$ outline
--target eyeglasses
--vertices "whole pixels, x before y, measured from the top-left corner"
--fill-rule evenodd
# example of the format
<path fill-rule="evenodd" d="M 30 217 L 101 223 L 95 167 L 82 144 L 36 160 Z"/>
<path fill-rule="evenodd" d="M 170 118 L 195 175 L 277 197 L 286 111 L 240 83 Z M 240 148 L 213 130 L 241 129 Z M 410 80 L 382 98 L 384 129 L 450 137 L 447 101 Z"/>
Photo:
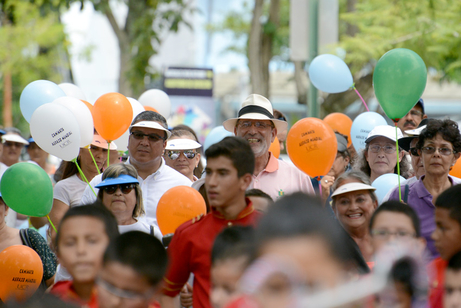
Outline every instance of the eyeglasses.
<path fill-rule="evenodd" d="M 372 236 L 377 237 L 375 238 L 387 240 L 392 235 L 396 237 L 398 239 L 407 239 L 415 237 L 417 235 L 413 232 L 403 231 L 403 230 L 392 232 L 388 230 L 382 229 L 376 229 L 371 231 Z"/>
<path fill-rule="evenodd" d="M 15 142 L 5 141 L 4 144 L 4 146 L 9 147 L 14 147 L 12 146 L 16 147 L 21 148 L 25 145 L 24 144 Z"/>
<path fill-rule="evenodd" d="M 254 121 L 240 121 L 239 120 L 238 125 L 239 128 L 248 129 L 253 125 L 258 129 L 264 129 L 269 127 L 273 127 L 272 121 L 270 124 L 264 122 Z"/>
<path fill-rule="evenodd" d="M 436 150 L 442 155 L 447 156 L 451 155 L 453 152 L 453 154 L 457 153 L 457 152 L 449 148 L 444 148 L 446 147 L 440 148 L 436 148 L 431 146 L 421 147 L 421 151 L 426 154 L 434 154 Z"/>
<path fill-rule="evenodd" d="M 410 112 L 409 112 L 411 116 L 418 116 L 422 117 L 423 115 L 424 114 L 420 111 L 416 110 L 410 110 Z"/>
<path fill-rule="evenodd" d="M 197 153 L 192 150 L 178 151 L 180 150 L 168 150 L 166 154 L 171 160 L 175 160 L 178 159 L 182 152 L 188 159 L 191 159 L 195 157 Z"/>
<path fill-rule="evenodd" d="M 166 139 L 157 134 L 145 134 L 141 132 L 137 131 L 133 131 L 135 132 L 131 132 L 131 136 L 133 136 L 133 138 L 139 140 L 143 140 L 145 136 L 147 136 L 149 141 L 154 142 L 156 142 L 162 140 L 164 141 Z"/>
<path fill-rule="evenodd" d="M 143 294 L 137 293 L 132 291 L 120 289 L 106 281 L 100 278 L 97 278 L 95 282 L 105 290 L 113 295 L 124 299 L 136 301 L 145 300 L 149 299 L 153 294 L 153 291 L 151 290 Z"/>
<path fill-rule="evenodd" d="M 135 184 L 119 184 L 121 185 L 116 185 L 106 186 L 102 188 L 108 194 L 114 194 L 120 186 L 120 188 L 121 192 L 124 194 L 129 194 L 132 190 L 133 189 Z"/>
<path fill-rule="evenodd" d="M 412 156 L 419 157 L 419 153 L 417 149 L 418 148 L 410 148 L 410 153 Z"/>
<path fill-rule="evenodd" d="M 383 146 L 375 144 L 376 145 L 373 145 L 369 146 L 370 151 L 374 153 L 379 153 L 382 148 L 385 154 L 391 154 L 395 152 L 396 151 L 396 147 L 391 145 L 387 145 Z"/>

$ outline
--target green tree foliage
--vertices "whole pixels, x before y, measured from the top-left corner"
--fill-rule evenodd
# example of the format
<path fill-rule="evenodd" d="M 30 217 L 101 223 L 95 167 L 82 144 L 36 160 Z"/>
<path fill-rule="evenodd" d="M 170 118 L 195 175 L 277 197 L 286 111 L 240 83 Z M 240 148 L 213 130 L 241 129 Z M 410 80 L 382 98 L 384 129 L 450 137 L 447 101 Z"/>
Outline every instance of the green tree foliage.
<path fill-rule="evenodd" d="M 28 131 L 28 124 L 23 118 L 19 106 L 19 96 L 26 85 L 34 80 L 45 79 L 59 83 L 63 80 L 59 70 L 66 69 L 66 62 L 64 57 L 66 41 L 63 26 L 59 22 L 57 13 L 43 7 L 39 4 L 24 0 L 2 0 L 0 4 L 0 47 L 0 94 L 2 98 L 6 91 L 12 91 L 12 97 L 13 125 L 18 127 L 23 131 Z M 5 79 L 11 77 L 12 88 L 5 90 Z M 3 117 L 3 107 L 1 113 Z"/>
<path fill-rule="evenodd" d="M 342 20 L 356 26 L 359 30 L 355 36 L 341 35 L 341 45 L 347 52 L 346 62 L 350 65 L 353 72 L 357 72 L 369 63 L 374 63 L 386 52 L 392 49 L 401 47 L 411 49 L 420 55 L 425 62 L 427 67 L 435 68 L 439 73 L 440 78 L 461 83 L 461 0 L 411 0 L 399 1 L 377 0 L 363 0 L 356 3 L 356 11 L 340 15 Z"/>
<path fill-rule="evenodd" d="M 128 13 L 122 25 L 119 25 L 115 19 L 114 14 L 108 0 L 92 0 L 91 2 L 95 9 L 103 14 L 107 17 L 118 40 L 118 44 L 120 49 L 120 65 L 119 92 L 127 96 L 137 96 L 145 90 L 145 79 L 149 80 L 158 77 L 158 72 L 149 63 L 150 58 L 157 54 L 165 34 L 169 32 L 177 32 L 182 24 L 183 25 L 191 28 L 191 26 L 184 18 L 184 14 L 196 12 L 191 6 L 190 1 L 180 0 L 120 0 L 128 6 Z M 60 0 L 63 4 L 68 5 L 75 2 L 80 3 L 82 8 L 86 1 L 84 0 Z"/>

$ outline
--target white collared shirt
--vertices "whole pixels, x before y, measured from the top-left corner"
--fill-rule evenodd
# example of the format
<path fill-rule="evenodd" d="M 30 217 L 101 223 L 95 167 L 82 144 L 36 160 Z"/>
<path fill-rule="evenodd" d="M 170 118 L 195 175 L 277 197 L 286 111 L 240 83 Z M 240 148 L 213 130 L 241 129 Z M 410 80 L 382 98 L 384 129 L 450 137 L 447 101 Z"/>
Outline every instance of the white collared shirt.
<path fill-rule="evenodd" d="M 140 221 L 144 221 L 149 225 L 154 225 L 158 227 L 156 216 L 157 205 L 159 200 L 164 193 L 171 188 L 182 185 L 191 186 L 192 181 L 174 169 L 166 165 L 164 160 L 162 157 L 162 163 L 158 170 L 143 180 L 139 175 L 137 180 L 139 181 L 143 196 L 143 202 L 146 215 L 138 218 Z M 96 202 L 96 197 L 88 185 L 84 192 L 81 201 L 81 205 Z M 96 176 L 91 180 L 90 184 L 93 188 L 96 194 L 98 194 L 99 189 L 93 187 L 102 182 L 102 174 Z M 128 165 L 130 162 L 128 159 L 127 161 Z"/>

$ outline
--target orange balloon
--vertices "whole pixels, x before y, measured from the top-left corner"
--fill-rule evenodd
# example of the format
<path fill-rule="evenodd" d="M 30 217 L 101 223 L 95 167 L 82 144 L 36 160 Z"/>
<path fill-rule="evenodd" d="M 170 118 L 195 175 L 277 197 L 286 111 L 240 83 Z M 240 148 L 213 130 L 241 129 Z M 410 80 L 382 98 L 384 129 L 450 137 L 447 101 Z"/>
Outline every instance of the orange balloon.
<path fill-rule="evenodd" d="M 91 113 L 93 113 L 93 105 L 92 105 L 88 102 L 84 100 L 80 100 L 84 103 L 85 103 L 86 107 L 87 106 Z"/>
<path fill-rule="evenodd" d="M 11 298 L 17 301 L 25 300 L 32 295 L 33 295 L 40 285 L 43 275 L 43 265 L 39 256 L 34 250 L 27 246 L 21 245 L 13 245 L 0 252 L 0 299 L 4 302 Z"/>
<path fill-rule="evenodd" d="M 315 118 L 304 118 L 295 123 L 288 133 L 286 142 L 288 155 L 297 168 L 306 173 L 311 177 L 323 176 L 331 169 L 337 154 L 337 143 L 335 134 L 332 128 L 319 119 Z"/>
<path fill-rule="evenodd" d="M 156 109 L 150 106 L 143 106 L 146 111 L 153 111 L 157 113 L 159 113 Z"/>
<path fill-rule="evenodd" d="M 272 143 L 269 149 L 270 152 L 277 158 L 279 158 L 280 154 L 280 145 L 279 141 L 277 137 L 275 137 L 275 139 Z"/>
<path fill-rule="evenodd" d="M 116 140 L 125 133 L 131 124 L 133 113 L 132 107 L 128 99 L 124 95 L 117 93 L 107 93 L 97 99 L 93 107 L 93 117 L 95 129 L 105 140 L 110 141 Z"/>
<path fill-rule="evenodd" d="M 353 121 L 346 115 L 342 113 L 331 113 L 325 117 L 323 121 L 329 125 L 333 130 L 338 132 L 346 136 L 348 136 L 348 145 L 346 146 L 350 147 L 352 143 L 351 137 L 350 134 L 351 128 Z"/>
<path fill-rule="evenodd" d="M 461 159 L 458 159 L 455 164 L 450 171 L 449 174 L 452 176 L 460 178 L 461 176 Z"/>
<path fill-rule="evenodd" d="M 196 190 L 188 186 L 177 186 L 170 189 L 163 194 L 158 203 L 156 212 L 158 225 L 163 235 L 172 234 L 181 224 L 196 217 L 201 214 L 206 214 L 206 206 L 205 201 L 200 193 Z"/>

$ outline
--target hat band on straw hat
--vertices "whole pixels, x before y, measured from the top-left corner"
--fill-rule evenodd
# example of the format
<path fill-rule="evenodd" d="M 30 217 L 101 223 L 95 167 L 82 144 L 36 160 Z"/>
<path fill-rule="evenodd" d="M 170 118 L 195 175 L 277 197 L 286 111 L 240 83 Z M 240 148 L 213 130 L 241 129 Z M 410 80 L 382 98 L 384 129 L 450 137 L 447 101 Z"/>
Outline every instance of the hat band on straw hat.
<path fill-rule="evenodd" d="M 274 119 L 274 117 L 266 108 L 258 106 L 252 105 L 248 105 L 242 108 L 241 108 L 238 114 L 239 119 L 242 115 L 250 113 L 259 113 L 264 115 L 271 119 Z"/>

